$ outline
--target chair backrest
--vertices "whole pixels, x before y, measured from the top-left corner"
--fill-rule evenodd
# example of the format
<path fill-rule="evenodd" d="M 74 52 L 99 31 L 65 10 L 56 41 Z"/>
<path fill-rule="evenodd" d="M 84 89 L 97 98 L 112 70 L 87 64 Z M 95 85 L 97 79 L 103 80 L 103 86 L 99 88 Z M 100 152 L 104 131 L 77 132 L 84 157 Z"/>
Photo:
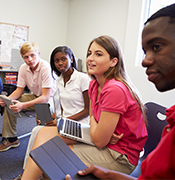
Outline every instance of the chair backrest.
<path fill-rule="evenodd" d="M 144 154 L 141 158 L 141 160 L 145 159 L 148 154 L 156 147 L 159 142 L 161 138 L 162 132 L 164 128 L 168 123 L 167 123 L 165 114 L 166 110 L 166 107 L 160 105 L 153 102 L 149 102 L 145 104 L 146 114 L 148 122 L 148 138 L 144 147 Z"/>
<path fill-rule="evenodd" d="M 140 176 L 141 172 L 141 166 L 142 162 L 152 150 L 154 150 L 161 138 L 162 132 L 164 128 L 168 123 L 167 123 L 165 114 L 166 110 L 166 107 L 160 105 L 153 102 L 147 102 L 149 103 L 145 103 L 146 114 L 148 122 L 148 138 L 145 144 L 144 149 L 144 153 L 142 153 L 142 157 L 140 157 L 137 167 L 135 169 L 130 175 L 137 178 Z"/>

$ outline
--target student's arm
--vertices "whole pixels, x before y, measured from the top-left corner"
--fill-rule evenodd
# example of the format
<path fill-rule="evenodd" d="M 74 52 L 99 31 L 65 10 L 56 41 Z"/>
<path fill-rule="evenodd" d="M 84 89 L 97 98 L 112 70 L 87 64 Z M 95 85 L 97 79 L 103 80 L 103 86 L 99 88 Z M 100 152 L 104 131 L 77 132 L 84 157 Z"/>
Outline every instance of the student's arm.
<path fill-rule="evenodd" d="M 17 99 L 22 95 L 24 88 L 21 88 L 17 87 L 17 89 L 11 93 L 8 97 L 13 100 L 16 99 Z M 3 107 L 7 104 L 2 100 L 0 98 L 0 105 Z"/>
<path fill-rule="evenodd" d="M 120 117 L 120 114 L 118 113 L 102 111 L 100 117 L 99 123 L 97 123 L 97 122 L 92 114 L 91 110 L 91 106 L 90 109 L 90 132 L 93 143 L 99 148 L 103 148 L 105 146 L 109 143 L 113 133 L 117 125 L 118 121 Z"/>
<path fill-rule="evenodd" d="M 21 95 L 23 94 L 24 88 L 17 87 L 16 90 L 13 91 L 8 97 L 12 100 L 14 100 L 20 98 Z"/>
<path fill-rule="evenodd" d="M 122 180 L 120 179 L 125 180 L 135 180 L 137 179 L 133 177 L 120 172 L 109 170 L 98 166 L 92 165 L 87 168 L 83 170 L 79 171 L 78 172 L 79 175 L 83 176 L 91 173 L 97 177 L 98 179 L 109 180 Z M 65 180 L 71 180 L 71 177 L 68 175 L 67 174 Z"/>
<path fill-rule="evenodd" d="M 11 105 L 10 109 L 15 113 L 15 112 L 19 112 L 23 109 L 27 109 L 26 108 L 34 106 L 35 103 L 45 103 L 49 101 L 51 90 L 51 88 L 42 88 L 42 95 L 35 99 L 30 101 L 24 102 L 20 102 L 16 100 L 14 100 L 12 101 L 16 104 L 15 105 Z"/>
<path fill-rule="evenodd" d="M 78 120 L 77 121 L 82 119 L 88 116 L 89 114 L 89 101 L 88 90 L 87 90 L 83 92 L 84 104 L 84 109 L 78 113 L 73 115 L 69 117 L 66 117 L 74 120 Z"/>

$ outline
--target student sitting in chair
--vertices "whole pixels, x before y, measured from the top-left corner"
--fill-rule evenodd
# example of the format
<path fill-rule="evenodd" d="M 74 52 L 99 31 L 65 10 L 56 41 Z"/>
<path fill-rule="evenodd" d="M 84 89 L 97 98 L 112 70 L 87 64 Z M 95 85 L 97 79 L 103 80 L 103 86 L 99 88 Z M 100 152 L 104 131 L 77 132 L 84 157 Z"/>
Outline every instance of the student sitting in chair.
<path fill-rule="evenodd" d="M 14 105 L 10 105 L 9 108 L 15 113 L 22 111 L 20 110 L 29 111 L 34 110 L 34 103 L 44 103 L 48 102 L 51 104 L 51 108 L 53 108 L 52 104 L 52 96 L 56 89 L 55 86 L 55 82 L 51 74 L 51 70 L 50 66 L 48 62 L 41 59 L 40 56 L 39 48 L 37 44 L 32 42 L 25 42 L 20 49 L 20 53 L 25 62 L 25 63 L 21 65 L 18 76 L 17 89 L 11 94 L 8 97 L 13 100 Z M 5 107 L 2 134 L 3 139 L 0 147 L 0 152 L 5 151 L 13 147 L 19 147 L 20 143 L 17 137 L 17 132 L 16 128 L 17 118 L 8 112 Z M 23 94 L 24 88 L 27 86 L 33 94 Z M 3 108 L 6 105 L 4 101 L 0 99 L 0 104 Z"/>

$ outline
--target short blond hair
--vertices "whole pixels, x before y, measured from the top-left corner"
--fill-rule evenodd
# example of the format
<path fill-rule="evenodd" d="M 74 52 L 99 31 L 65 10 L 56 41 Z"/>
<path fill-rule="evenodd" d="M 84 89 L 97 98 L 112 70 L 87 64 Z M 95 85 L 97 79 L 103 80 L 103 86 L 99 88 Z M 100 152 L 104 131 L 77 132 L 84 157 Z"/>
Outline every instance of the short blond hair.
<path fill-rule="evenodd" d="M 39 51 L 39 47 L 36 43 L 32 42 L 28 42 L 28 41 L 24 43 L 21 48 L 20 51 L 21 56 L 23 57 L 24 54 L 30 51 L 33 51 L 38 52 Z"/>

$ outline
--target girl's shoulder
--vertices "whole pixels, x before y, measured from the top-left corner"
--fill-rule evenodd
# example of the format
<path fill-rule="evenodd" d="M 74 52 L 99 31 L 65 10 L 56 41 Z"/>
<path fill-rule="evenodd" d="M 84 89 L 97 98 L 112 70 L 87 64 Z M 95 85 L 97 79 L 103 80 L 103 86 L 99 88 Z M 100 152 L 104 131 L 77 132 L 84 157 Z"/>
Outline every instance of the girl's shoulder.
<path fill-rule="evenodd" d="M 97 91 L 99 83 L 98 85 L 98 83 L 96 79 L 92 79 L 89 84 L 89 90 L 88 90 L 90 95 L 91 94 L 92 94 L 96 91 Z"/>
<path fill-rule="evenodd" d="M 123 82 L 113 79 L 109 80 L 107 80 L 104 85 L 102 89 L 101 94 L 105 94 L 104 95 L 108 94 L 112 96 L 116 96 L 116 94 L 119 96 L 129 96 L 130 98 L 130 93 L 128 88 L 127 88 Z"/>
<path fill-rule="evenodd" d="M 104 88 L 102 89 L 113 89 L 120 88 L 126 90 L 127 88 L 123 82 L 113 79 L 109 79 L 111 80 L 106 80 L 105 85 L 104 83 Z"/>
<path fill-rule="evenodd" d="M 97 85 L 98 85 L 98 83 L 96 79 L 92 79 L 90 82 L 89 88 L 90 86 L 91 88 Z"/>
<path fill-rule="evenodd" d="M 74 74 L 77 74 L 81 76 L 87 76 L 89 75 L 85 72 L 82 72 L 75 69 L 74 70 Z"/>
<path fill-rule="evenodd" d="M 75 76 L 75 78 L 79 79 L 88 80 L 86 79 L 90 80 L 90 78 L 88 74 L 87 73 L 78 71 L 74 69 L 74 73 L 71 75 Z"/>

